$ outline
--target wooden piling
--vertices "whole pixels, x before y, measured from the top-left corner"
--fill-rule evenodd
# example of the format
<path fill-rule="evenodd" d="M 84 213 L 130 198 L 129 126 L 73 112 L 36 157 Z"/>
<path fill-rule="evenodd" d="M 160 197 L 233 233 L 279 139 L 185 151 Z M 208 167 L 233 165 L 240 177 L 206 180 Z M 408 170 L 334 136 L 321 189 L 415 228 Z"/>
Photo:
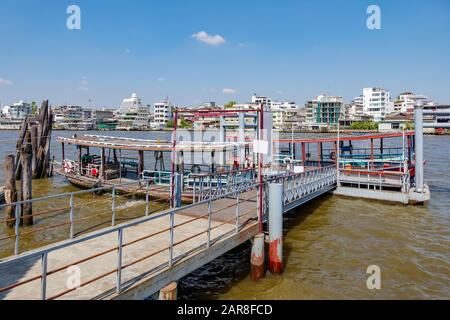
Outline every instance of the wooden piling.
<path fill-rule="evenodd" d="M 5 204 L 9 204 L 13 203 L 17 201 L 16 181 L 15 164 L 15 155 L 7 155 L 5 158 L 4 168 L 5 180 L 5 190 L 4 188 Z M 12 205 L 7 206 L 5 211 L 6 213 L 6 219 L 15 219 L 15 207 L 16 206 Z M 10 220 L 12 221 L 7 221 L 7 227 L 14 227 L 14 220 Z"/>
<path fill-rule="evenodd" d="M 21 175 L 21 200 L 23 201 L 32 199 L 32 158 L 31 150 L 32 152 L 31 141 L 31 134 L 28 130 L 25 136 L 24 143 L 20 151 L 21 165 L 22 170 Z M 22 216 L 24 225 L 33 225 L 32 208 L 32 202 L 27 202 L 22 205 Z"/>
<path fill-rule="evenodd" d="M 36 178 L 38 174 L 37 169 L 37 159 L 38 139 L 38 126 L 34 124 L 30 126 L 31 137 L 32 157 L 32 174 L 33 178 Z"/>
<path fill-rule="evenodd" d="M 160 290 L 159 295 L 159 300 L 163 300 L 168 301 L 173 300 L 177 300 L 177 284 L 175 281 L 164 288 Z"/>

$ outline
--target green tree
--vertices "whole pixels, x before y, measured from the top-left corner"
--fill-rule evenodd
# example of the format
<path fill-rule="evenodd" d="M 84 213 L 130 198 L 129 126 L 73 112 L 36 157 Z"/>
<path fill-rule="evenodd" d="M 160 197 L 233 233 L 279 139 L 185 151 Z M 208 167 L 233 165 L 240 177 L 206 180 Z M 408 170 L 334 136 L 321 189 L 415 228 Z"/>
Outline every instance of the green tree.
<path fill-rule="evenodd" d="M 166 122 L 166 128 L 174 128 L 174 120 L 170 120 Z"/>
<path fill-rule="evenodd" d="M 378 129 L 378 125 L 376 122 L 370 121 L 363 121 L 365 122 L 360 121 L 358 122 L 356 122 L 352 123 L 351 128 L 351 129 L 356 130 L 376 130 Z"/>
<path fill-rule="evenodd" d="M 231 109 L 238 103 L 235 101 L 231 101 L 227 103 L 224 105 L 225 110 L 226 109 Z"/>

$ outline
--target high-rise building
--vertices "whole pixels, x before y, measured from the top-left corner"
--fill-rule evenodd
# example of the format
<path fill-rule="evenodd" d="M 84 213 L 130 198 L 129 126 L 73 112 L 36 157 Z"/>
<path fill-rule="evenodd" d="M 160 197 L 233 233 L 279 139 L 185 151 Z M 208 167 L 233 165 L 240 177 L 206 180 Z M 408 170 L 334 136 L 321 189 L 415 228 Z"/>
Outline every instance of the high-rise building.
<path fill-rule="evenodd" d="M 391 100 L 389 91 L 381 88 L 377 88 L 363 88 L 363 108 L 364 114 L 372 117 L 377 122 L 382 120 L 388 114 L 394 111 L 394 105 Z"/>
<path fill-rule="evenodd" d="M 328 126 L 337 126 L 339 121 L 340 116 L 343 108 L 343 98 L 339 96 L 321 95 L 311 100 L 306 103 L 306 122 L 309 124 L 313 124 L 317 127 Z"/>

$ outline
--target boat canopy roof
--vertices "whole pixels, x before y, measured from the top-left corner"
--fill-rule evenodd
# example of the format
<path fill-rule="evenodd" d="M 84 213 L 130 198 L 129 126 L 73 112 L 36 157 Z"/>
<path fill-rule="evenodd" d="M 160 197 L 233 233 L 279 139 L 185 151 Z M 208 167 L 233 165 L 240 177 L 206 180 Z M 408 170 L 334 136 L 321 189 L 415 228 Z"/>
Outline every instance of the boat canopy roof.
<path fill-rule="evenodd" d="M 125 150 L 146 151 L 172 151 L 173 147 L 173 142 L 165 140 L 150 140 L 130 138 L 106 136 L 94 135 L 82 135 L 84 136 L 70 138 L 62 137 L 58 137 L 58 142 L 65 143 L 78 146 Z M 220 151 L 228 149 L 232 149 L 239 146 L 245 146 L 251 144 L 248 142 L 206 142 L 184 141 L 178 141 L 176 147 L 176 151 Z"/>

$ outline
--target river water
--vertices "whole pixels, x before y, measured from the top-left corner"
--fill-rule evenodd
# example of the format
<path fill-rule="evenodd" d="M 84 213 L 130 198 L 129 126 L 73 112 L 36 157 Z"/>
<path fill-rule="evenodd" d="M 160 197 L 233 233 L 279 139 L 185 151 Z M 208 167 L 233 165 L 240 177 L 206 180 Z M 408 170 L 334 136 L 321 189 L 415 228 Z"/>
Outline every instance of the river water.
<path fill-rule="evenodd" d="M 246 244 L 219 258 L 181 280 L 179 284 L 179 296 L 183 299 L 396 299 L 450 299 L 450 136 L 425 136 L 425 156 L 427 163 L 425 170 L 425 179 L 431 190 L 432 200 L 425 206 L 407 206 L 326 195 L 307 204 L 286 215 L 284 226 L 284 273 L 280 275 L 268 275 L 257 283 L 250 280 L 250 245 Z M 51 179 L 34 182 L 34 196 L 77 190 L 64 180 L 56 176 Z M 17 131 L 0 131 L 0 160 L 8 153 L 14 153 Z M 369 290 L 366 285 L 367 269 L 372 264 L 381 268 L 381 290 Z M 170 133 L 128 132 L 110 132 L 109 135 L 165 140 L 170 138 Z M 132 218 L 131 212 L 142 210 L 143 203 L 138 200 L 123 200 L 123 218 Z M 48 233 L 29 240 L 42 245 L 50 242 L 56 235 Z M 0 252 L 3 256 L 10 253 L 11 243 L 0 243 Z M 53 138 L 52 150 L 58 161 L 60 150 Z M 12 232 L 0 224 L 0 237 Z M 72 132 L 55 132 L 54 136 L 72 136 Z M 108 222 L 108 217 L 103 221 L 96 221 L 99 227 Z M 90 196 L 84 196 L 78 201 L 91 201 Z M 84 231 L 90 228 L 86 225 L 78 227 Z M 2 186 L 4 177 L 1 171 L 0 182 Z M 86 210 L 94 211 L 98 209 L 94 206 Z M 152 159 L 148 159 L 147 164 L 152 166 Z M 76 156 L 67 150 L 67 156 Z M 98 202 L 99 208 L 106 203 Z M 103 201 L 108 202 L 105 195 Z M 67 229 L 59 232 L 66 233 Z"/>

